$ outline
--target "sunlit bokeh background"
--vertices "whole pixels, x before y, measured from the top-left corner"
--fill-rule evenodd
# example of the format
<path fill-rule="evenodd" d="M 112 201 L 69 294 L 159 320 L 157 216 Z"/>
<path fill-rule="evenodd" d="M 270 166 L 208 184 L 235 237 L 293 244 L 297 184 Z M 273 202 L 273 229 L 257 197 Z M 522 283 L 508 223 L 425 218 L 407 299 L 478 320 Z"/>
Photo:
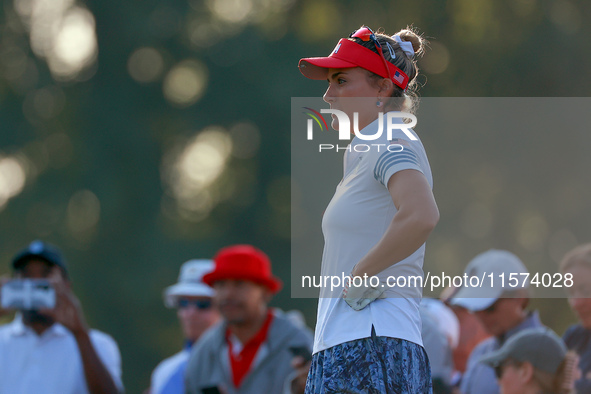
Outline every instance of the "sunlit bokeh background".
<path fill-rule="evenodd" d="M 131 394 L 147 388 L 151 371 L 160 360 L 181 348 L 182 340 L 174 312 L 162 307 L 162 288 L 175 282 L 180 264 L 191 258 L 211 257 L 220 247 L 234 243 L 251 243 L 265 250 L 273 261 L 275 273 L 290 283 L 290 97 L 321 96 L 324 83 L 303 79 L 296 67 L 299 57 L 328 55 L 337 40 L 364 24 L 391 34 L 411 23 L 430 39 L 430 49 L 421 61 L 422 96 L 589 96 L 591 75 L 591 50 L 588 44 L 591 4 L 581 0 L 461 0 L 408 2 L 308 0 L 179 0 L 128 3 L 73 0 L 0 0 L 0 265 L 6 274 L 11 256 L 35 237 L 61 245 L 68 257 L 73 284 L 91 324 L 116 338 L 122 351 L 125 386 Z M 494 197 L 517 187 L 526 198 L 529 185 L 511 185 L 493 164 L 470 165 L 461 175 L 434 170 L 442 218 L 428 253 L 460 267 L 483 248 L 514 246 L 525 261 L 556 261 L 572 246 L 591 239 L 582 213 L 589 212 L 590 183 L 583 179 L 565 179 L 560 189 L 535 197 L 553 207 L 551 212 L 524 203 L 511 222 L 499 222 Z M 478 160 L 478 147 L 488 142 L 477 135 L 467 143 L 451 136 L 426 147 L 435 162 Z M 560 331 L 575 320 L 563 301 L 536 301 L 544 316 L 561 316 L 548 323 Z M 315 301 L 291 299 L 288 288 L 274 299 L 276 307 L 302 309 L 310 325 L 315 322 Z M 468 190 L 457 190 L 456 175 L 473 179 Z M 466 201 L 454 199 L 455 195 L 471 196 Z"/>

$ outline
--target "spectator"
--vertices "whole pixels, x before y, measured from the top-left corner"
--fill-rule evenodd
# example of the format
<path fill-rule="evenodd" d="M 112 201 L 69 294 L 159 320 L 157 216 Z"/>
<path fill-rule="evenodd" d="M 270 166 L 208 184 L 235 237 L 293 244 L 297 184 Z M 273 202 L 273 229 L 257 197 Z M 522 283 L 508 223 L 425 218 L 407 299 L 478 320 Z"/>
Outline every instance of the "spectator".
<path fill-rule="evenodd" d="M 468 310 L 460 306 L 452 306 L 452 309 L 457 317 L 460 325 L 460 332 L 458 346 L 454 349 L 453 354 L 454 365 L 456 376 L 461 376 L 466 370 L 469 356 L 475 347 L 484 340 L 490 337 L 490 336 L 478 318 Z"/>
<path fill-rule="evenodd" d="M 468 360 L 467 369 L 462 379 L 460 389 L 461 393 L 495 394 L 499 392 L 499 387 L 496 381 L 494 370 L 490 367 L 479 362 L 480 358 L 499 349 L 507 339 L 524 329 L 543 326 L 536 312 L 528 312 L 526 309 L 529 302 L 528 283 L 521 274 L 529 272 L 519 258 L 510 252 L 501 250 L 490 250 L 475 257 L 468 265 L 465 272 L 468 278 L 475 276 L 484 281 L 481 286 L 464 286 L 459 290 L 451 301 L 452 304 L 461 306 L 473 312 L 482 323 L 487 332 L 492 335 L 474 348 Z M 509 277 L 519 277 L 517 287 L 509 287 Z M 500 279 L 503 274 L 505 279 L 503 284 Z M 489 279 L 491 274 L 494 280 Z"/>
<path fill-rule="evenodd" d="M 106 334 L 89 328 L 86 323 L 80 302 L 72 292 L 65 261 L 60 251 L 52 245 L 39 241 L 34 241 L 27 248 L 15 255 L 12 262 L 13 277 L 25 279 L 36 279 L 47 278 L 55 290 L 56 296 L 55 308 L 50 310 L 23 310 L 18 312 L 12 322 L 0 327 L 0 393 L 16 393 L 20 394 L 35 393 L 111 393 L 122 392 L 120 352 L 114 340 Z"/>
<path fill-rule="evenodd" d="M 459 324 L 457 318 L 450 308 L 437 299 L 423 298 L 420 305 L 420 311 L 422 323 L 421 333 L 425 350 L 429 358 L 433 390 L 433 394 L 442 394 L 451 392 L 452 380 L 454 368 L 453 362 L 452 351 L 457 345 L 459 338 Z"/>
<path fill-rule="evenodd" d="M 581 371 L 581 378 L 575 382 L 575 387 L 578 393 L 591 393 L 591 242 L 580 246 L 567 253 L 560 264 L 560 270 L 564 275 L 571 274 L 573 282 L 571 287 L 567 287 L 568 297 L 569 304 L 576 314 L 579 320 L 579 323 L 568 328 L 564 335 L 564 341 L 569 349 L 576 351 L 580 358 L 579 367 Z"/>
<path fill-rule="evenodd" d="M 467 362 L 472 350 L 481 342 L 490 336 L 487 332 L 478 318 L 467 309 L 458 305 L 451 305 L 450 301 L 459 288 L 449 287 L 442 294 L 440 298 L 452 310 L 456 317 L 459 324 L 459 328 L 457 344 L 453 349 L 453 357 L 454 371 L 452 379 L 452 386 L 459 386 L 462 375 L 466 370 Z"/>
<path fill-rule="evenodd" d="M 214 263 L 210 260 L 190 260 L 182 265 L 179 277 L 178 283 L 166 288 L 164 292 L 164 303 L 169 308 L 176 308 L 179 321 L 185 340 L 185 346 L 181 351 L 159 363 L 152 375 L 151 384 L 151 394 L 185 394 L 184 374 L 192 346 L 206 330 L 215 324 L 220 320 L 219 312 L 213 306 L 213 289 L 202 282 L 203 275 L 213 271 Z"/>
<path fill-rule="evenodd" d="M 306 328 L 297 326 L 293 321 L 278 311 L 272 310 L 267 306 L 273 296 L 281 289 L 281 281 L 272 275 L 270 261 L 263 252 L 249 245 L 235 245 L 221 250 L 215 257 L 215 270 L 204 276 L 203 281 L 215 289 L 214 298 L 223 318 L 223 322 L 215 326 L 198 341 L 192 350 L 185 376 L 187 393 L 219 392 L 227 394 L 240 393 L 244 394 L 279 393 L 290 390 L 291 380 L 298 372 L 292 364 L 294 349 L 311 350 L 312 336 Z"/>
<path fill-rule="evenodd" d="M 568 394 L 572 392 L 573 382 L 577 360 L 577 356 L 573 353 L 568 353 L 565 344 L 554 332 L 546 328 L 537 328 L 533 329 L 525 329 L 508 339 L 501 348 L 481 358 L 481 362 L 494 369 L 500 385 L 501 394 Z"/>

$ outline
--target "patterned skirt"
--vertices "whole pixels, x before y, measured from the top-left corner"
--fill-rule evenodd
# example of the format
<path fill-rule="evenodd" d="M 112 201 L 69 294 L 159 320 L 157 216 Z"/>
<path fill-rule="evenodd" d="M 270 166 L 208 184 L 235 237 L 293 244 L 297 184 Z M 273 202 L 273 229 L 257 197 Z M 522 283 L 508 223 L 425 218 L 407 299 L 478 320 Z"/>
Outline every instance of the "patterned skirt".
<path fill-rule="evenodd" d="M 377 337 L 373 328 L 371 337 L 356 340 L 337 345 L 314 354 L 304 393 L 311 394 L 343 393 L 352 394 L 432 394 L 430 364 L 424 348 L 417 344 L 401 339 L 386 337 Z"/>

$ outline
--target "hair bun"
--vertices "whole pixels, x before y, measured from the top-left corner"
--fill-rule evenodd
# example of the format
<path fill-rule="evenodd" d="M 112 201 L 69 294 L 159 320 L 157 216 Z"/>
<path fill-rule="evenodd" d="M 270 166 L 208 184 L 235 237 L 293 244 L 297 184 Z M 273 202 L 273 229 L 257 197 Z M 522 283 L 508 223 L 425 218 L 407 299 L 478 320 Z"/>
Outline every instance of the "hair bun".
<path fill-rule="evenodd" d="M 412 27 L 408 27 L 399 31 L 396 35 L 399 35 L 402 40 L 405 41 L 411 42 L 416 55 L 420 56 L 424 53 L 424 49 L 427 43 L 425 39 L 414 31 Z"/>

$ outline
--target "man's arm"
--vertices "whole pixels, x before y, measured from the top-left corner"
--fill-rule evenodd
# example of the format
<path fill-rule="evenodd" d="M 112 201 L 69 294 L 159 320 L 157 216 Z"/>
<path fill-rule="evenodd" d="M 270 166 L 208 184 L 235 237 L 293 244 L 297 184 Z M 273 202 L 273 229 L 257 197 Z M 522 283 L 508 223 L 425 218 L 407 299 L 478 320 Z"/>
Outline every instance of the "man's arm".
<path fill-rule="evenodd" d="M 68 284 L 63 279 L 59 271 L 55 271 L 51 276 L 51 280 L 56 292 L 56 309 L 43 311 L 45 313 L 50 314 L 56 322 L 60 323 L 72 332 L 79 349 L 85 376 L 89 392 L 93 394 L 107 394 L 120 393 L 113 378 L 99 357 L 90 339 L 88 326 L 85 321 L 80 302 L 71 290 Z"/>
<path fill-rule="evenodd" d="M 307 379 L 311 365 L 311 361 L 306 361 L 302 356 L 296 356 L 292 361 L 292 366 L 295 370 L 291 377 L 291 381 L 289 383 L 289 394 L 304 394 Z"/>
<path fill-rule="evenodd" d="M 89 391 L 94 394 L 113 393 L 120 393 L 111 375 L 100 359 L 90 339 L 88 331 L 80 331 L 80 333 L 74 334 L 80 353 L 84 369 L 84 373 Z"/>

